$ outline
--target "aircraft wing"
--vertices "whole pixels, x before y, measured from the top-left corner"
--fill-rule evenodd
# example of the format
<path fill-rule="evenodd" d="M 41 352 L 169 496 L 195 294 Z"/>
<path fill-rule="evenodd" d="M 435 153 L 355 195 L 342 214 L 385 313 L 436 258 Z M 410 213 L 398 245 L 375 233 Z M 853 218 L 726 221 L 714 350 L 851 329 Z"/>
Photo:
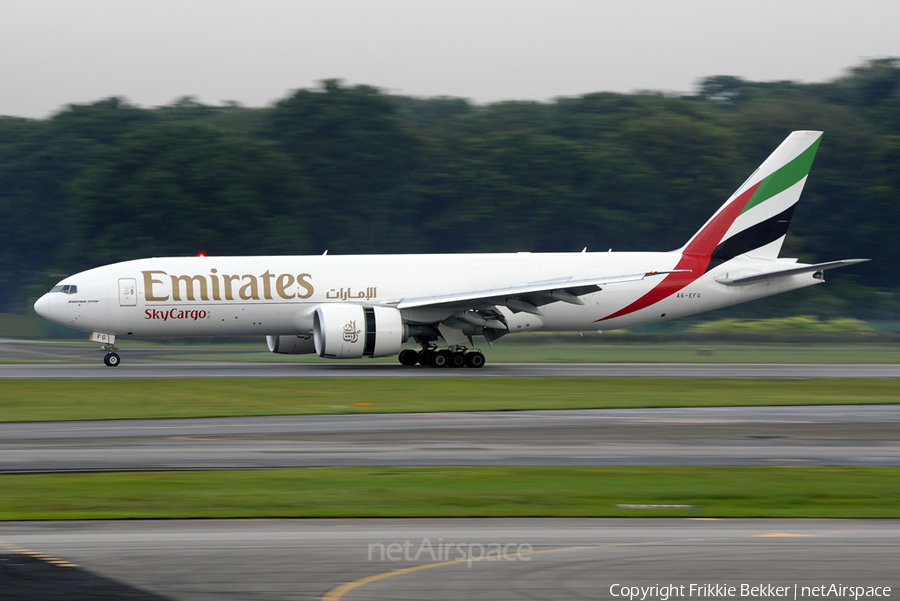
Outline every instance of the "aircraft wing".
<path fill-rule="evenodd" d="M 461 292 L 449 294 L 417 297 L 409 297 L 385 303 L 400 309 L 427 307 L 459 308 L 464 309 L 499 305 L 506 306 L 515 312 L 521 311 L 541 315 L 538 306 L 558 301 L 579 305 L 585 304 L 578 296 L 601 290 L 600 286 L 641 280 L 650 277 L 689 270 L 670 270 L 668 271 L 655 271 L 633 274 L 582 279 L 565 278 L 529 283 L 523 285 Z"/>
<path fill-rule="evenodd" d="M 730 286 L 742 286 L 805 273 L 817 272 L 868 261 L 870 259 L 851 259 L 847 260 L 841 260 L 809 265 L 774 271 L 733 278 L 720 278 L 716 280 L 718 283 Z"/>

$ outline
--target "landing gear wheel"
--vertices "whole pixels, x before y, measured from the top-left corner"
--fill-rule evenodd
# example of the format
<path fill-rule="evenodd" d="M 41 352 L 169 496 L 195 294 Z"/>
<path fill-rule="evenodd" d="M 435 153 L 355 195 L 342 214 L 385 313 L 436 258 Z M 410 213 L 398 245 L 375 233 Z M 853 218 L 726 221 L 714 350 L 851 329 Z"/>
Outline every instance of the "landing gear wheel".
<path fill-rule="evenodd" d="M 116 353 L 110 352 L 105 355 L 104 360 L 104 364 L 109 367 L 115 367 L 119 366 L 120 362 L 120 356 Z"/>
<path fill-rule="evenodd" d="M 485 363 L 485 357 L 481 352 L 475 351 L 466 354 L 465 359 L 466 365 L 471 368 L 479 368 L 483 367 Z"/>
<path fill-rule="evenodd" d="M 428 361 L 428 362 L 431 367 L 440 368 L 446 367 L 449 363 L 450 359 L 450 355 L 449 351 L 445 350 L 439 350 L 432 353 Z"/>
<path fill-rule="evenodd" d="M 430 358 L 434 351 L 430 349 L 426 349 L 419 352 L 417 360 L 420 365 L 426 366 L 430 365 Z"/>
<path fill-rule="evenodd" d="M 460 368 L 465 367 L 466 363 L 466 356 L 464 352 L 453 352 L 450 356 L 449 366 L 453 368 Z"/>
<path fill-rule="evenodd" d="M 411 349 L 403 349 L 399 354 L 398 358 L 400 363 L 405 366 L 411 366 L 416 365 L 419 361 L 419 352 Z"/>

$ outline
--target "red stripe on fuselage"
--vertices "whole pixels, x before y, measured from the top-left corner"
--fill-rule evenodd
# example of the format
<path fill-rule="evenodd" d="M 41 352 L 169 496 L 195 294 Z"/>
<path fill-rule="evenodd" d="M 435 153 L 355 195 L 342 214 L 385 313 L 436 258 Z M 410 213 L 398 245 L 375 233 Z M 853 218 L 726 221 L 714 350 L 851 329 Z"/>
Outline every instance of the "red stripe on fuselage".
<path fill-rule="evenodd" d="M 626 315 L 648 307 L 672 295 L 695 281 L 705 273 L 713 252 L 759 186 L 759 181 L 730 203 L 711 220 L 686 246 L 675 270 L 689 269 L 690 272 L 668 274 L 661 282 L 646 294 L 624 308 L 596 321 L 602 321 Z"/>

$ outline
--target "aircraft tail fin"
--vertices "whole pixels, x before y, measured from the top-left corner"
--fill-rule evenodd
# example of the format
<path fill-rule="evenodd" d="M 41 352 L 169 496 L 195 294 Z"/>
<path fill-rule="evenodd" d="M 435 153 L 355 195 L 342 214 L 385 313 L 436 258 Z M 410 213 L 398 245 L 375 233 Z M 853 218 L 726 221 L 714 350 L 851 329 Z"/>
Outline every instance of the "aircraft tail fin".
<path fill-rule="evenodd" d="M 799 199 L 821 139 L 822 131 L 796 131 L 791 133 L 690 240 L 679 251 L 686 255 L 711 257 L 710 267 L 741 255 L 748 255 L 755 258 L 774 259 L 778 256 L 796 204 Z"/>

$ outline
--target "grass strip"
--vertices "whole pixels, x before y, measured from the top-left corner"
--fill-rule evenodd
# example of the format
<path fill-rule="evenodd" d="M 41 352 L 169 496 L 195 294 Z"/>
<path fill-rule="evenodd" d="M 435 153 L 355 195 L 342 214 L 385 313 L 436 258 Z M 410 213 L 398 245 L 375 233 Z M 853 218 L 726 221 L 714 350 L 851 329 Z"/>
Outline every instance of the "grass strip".
<path fill-rule="evenodd" d="M 900 397 L 900 380 L 748 380 L 593 378 L 411 379 L 386 378 L 318 379 L 260 379 L 85 380 L 0 380 L 0 422 L 105 419 L 174 418 L 227 416 L 512 410 L 714 406 L 861 404 L 896 403 Z"/>
<path fill-rule="evenodd" d="M 311 468 L 245 471 L 16 475 L 0 477 L 0 520 L 171 518 L 345 517 L 614 516 L 814 517 L 900 518 L 900 468 L 758 467 L 729 468 L 579 467 L 496 467 L 452 468 Z M 692 504 L 695 509 L 623 509 L 618 504 Z"/>

